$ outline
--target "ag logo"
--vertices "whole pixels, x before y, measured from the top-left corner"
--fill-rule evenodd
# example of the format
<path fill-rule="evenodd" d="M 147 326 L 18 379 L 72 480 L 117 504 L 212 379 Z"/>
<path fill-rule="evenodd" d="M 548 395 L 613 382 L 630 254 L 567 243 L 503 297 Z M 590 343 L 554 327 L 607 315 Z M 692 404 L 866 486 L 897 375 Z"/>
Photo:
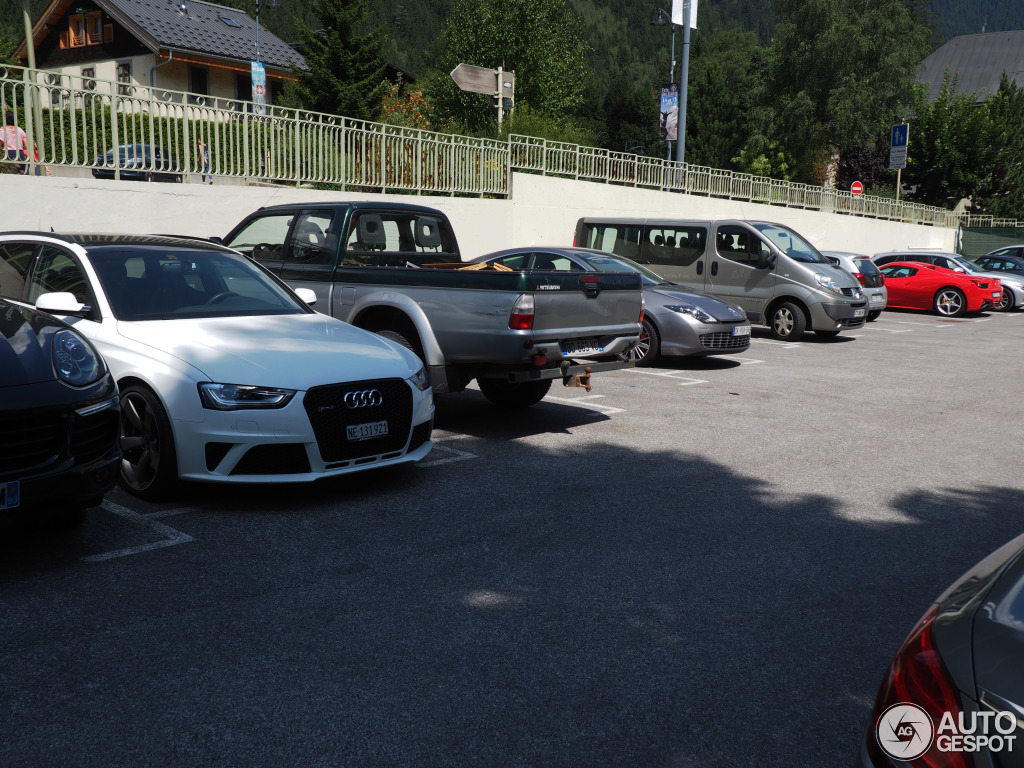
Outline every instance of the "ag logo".
<path fill-rule="evenodd" d="M 903 761 L 909 761 L 918 758 L 928 750 L 933 741 L 935 729 L 931 717 L 918 705 L 901 703 L 892 705 L 883 712 L 876 723 L 876 738 L 879 745 L 888 756 Z"/>

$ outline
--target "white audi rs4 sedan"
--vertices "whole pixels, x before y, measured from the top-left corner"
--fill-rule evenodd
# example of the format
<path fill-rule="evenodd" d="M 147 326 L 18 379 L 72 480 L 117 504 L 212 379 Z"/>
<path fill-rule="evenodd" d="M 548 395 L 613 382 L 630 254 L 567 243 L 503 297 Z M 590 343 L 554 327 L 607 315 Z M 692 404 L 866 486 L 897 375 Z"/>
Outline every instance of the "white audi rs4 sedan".
<path fill-rule="evenodd" d="M 135 495 L 153 500 L 165 497 L 180 480 L 245 483 L 302 482 L 421 459 L 430 451 L 434 408 L 428 378 L 419 358 L 399 344 L 312 310 L 312 291 L 294 292 L 256 263 L 235 251 L 201 240 L 156 236 L 0 232 L 0 295 L 64 318 L 102 352 L 121 393 L 121 484 Z"/>

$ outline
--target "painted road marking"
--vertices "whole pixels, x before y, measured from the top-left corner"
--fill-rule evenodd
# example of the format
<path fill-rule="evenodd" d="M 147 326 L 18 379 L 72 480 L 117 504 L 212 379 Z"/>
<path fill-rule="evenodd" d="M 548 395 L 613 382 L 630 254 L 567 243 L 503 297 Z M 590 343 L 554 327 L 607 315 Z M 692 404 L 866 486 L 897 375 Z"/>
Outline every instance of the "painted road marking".
<path fill-rule="evenodd" d="M 99 562 L 131 555 L 193 541 L 193 537 L 152 519 L 155 515 L 145 516 L 105 499 L 101 506 L 112 513 L 166 537 L 155 542 L 119 550 L 83 557 L 84 562 Z M 160 512 L 156 515 L 167 516 Z"/>
<path fill-rule="evenodd" d="M 578 397 L 558 397 L 549 395 L 545 397 L 545 400 L 551 400 L 575 405 L 579 405 L 606 414 L 611 414 L 625 412 L 626 409 L 603 405 L 590 402 L 592 400 L 605 397 L 606 396 L 598 394 Z"/>

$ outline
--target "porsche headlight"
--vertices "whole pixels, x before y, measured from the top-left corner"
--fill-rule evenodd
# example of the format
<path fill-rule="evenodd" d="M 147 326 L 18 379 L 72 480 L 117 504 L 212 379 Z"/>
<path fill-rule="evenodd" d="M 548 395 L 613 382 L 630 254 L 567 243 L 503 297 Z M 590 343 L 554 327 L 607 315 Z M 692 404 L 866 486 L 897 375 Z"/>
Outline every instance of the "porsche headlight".
<path fill-rule="evenodd" d="M 284 407 L 296 394 L 296 390 L 268 387 L 213 383 L 200 383 L 199 390 L 204 408 L 218 410 L 271 409 Z"/>
<path fill-rule="evenodd" d="M 684 314 L 694 318 L 700 322 L 707 324 L 717 323 L 718 320 L 701 308 L 691 304 L 684 304 L 680 305 L 667 306 L 666 308 L 678 313 Z"/>
<path fill-rule="evenodd" d="M 52 354 L 55 370 L 60 380 L 72 386 L 81 387 L 99 380 L 106 372 L 105 364 L 89 343 L 75 331 L 62 329 L 53 336 Z"/>
<path fill-rule="evenodd" d="M 430 380 L 425 368 L 422 365 L 415 374 L 407 379 L 422 392 L 430 388 Z"/>

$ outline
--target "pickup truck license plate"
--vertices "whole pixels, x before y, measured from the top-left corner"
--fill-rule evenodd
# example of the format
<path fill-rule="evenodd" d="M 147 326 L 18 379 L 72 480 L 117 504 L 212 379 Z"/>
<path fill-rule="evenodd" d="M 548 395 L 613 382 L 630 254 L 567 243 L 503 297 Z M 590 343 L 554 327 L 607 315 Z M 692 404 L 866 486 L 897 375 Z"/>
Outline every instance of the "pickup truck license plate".
<path fill-rule="evenodd" d="M 380 421 L 347 426 L 346 431 L 348 440 L 353 441 L 360 441 L 388 435 L 388 422 L 385 420 Z"/>
<path fill-rule="evenodd" d="M 732 330 L 732 336 L 750 336 L 751 332 L 751 326 L 747 325 L 740 326 L 734 326 Z"/>
<path fill-rule="evenodd" d="M 864 309 L 855 309 L 854 314 L 854 318 L 858 318 L 863 317 L 865 316 L 866 310 Z"/>
<path fill-rule="evenodd" d="M 20 486 L 19 481 L 11 481 L 0 485 L 0 509 L 12 509 L 20 506 Z"/>
<path fill-rule="evenodd" d="M 564 343 L 564 354 L 569 356 L 576 355 L 598 354 L 603 352 L 603 348 L 596 339 L 591 338 L 589 339 L 582 339 L 566 340 Z"/>

